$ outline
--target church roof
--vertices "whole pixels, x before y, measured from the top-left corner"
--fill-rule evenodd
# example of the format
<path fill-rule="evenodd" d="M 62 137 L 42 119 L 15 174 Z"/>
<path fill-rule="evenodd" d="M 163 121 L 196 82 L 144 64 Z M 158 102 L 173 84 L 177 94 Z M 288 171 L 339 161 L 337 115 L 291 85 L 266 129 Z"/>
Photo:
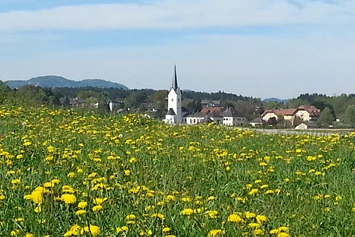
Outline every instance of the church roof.
<path fill-rule="evenodd" d="M 167 115 L 176 115 L 176 114 L 172 108 L 170 108 L 167 113 Z"/>
<path fill-rule="evenodd" d="M 174 65 L 174 76 L 172 82 L 172 88 L 176 91 L 178 88 L 177 73 L 176 65 Z"/>

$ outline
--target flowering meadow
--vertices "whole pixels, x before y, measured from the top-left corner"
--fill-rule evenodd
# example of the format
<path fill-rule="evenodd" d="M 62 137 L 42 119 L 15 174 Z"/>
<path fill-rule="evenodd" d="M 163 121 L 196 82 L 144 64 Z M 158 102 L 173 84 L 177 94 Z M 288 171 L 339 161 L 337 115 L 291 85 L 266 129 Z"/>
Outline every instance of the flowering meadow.
<path fill-rule="evenodd" d="M 43 107 L 39 109 L 0 107 L 0 236 L 42 237 L 47 236 L 206 236 L 273 236 L 277 237 L 298 236 L 355 236 L 355 165 L 354 152 L 355 134 L 318 137 L 308 135 L 290 136 L 259 134 L 251 131 L 207 125 L 185 126 L 169 126 L 139 115 L 113 116 L 67 110 L 52 110 Z"/>

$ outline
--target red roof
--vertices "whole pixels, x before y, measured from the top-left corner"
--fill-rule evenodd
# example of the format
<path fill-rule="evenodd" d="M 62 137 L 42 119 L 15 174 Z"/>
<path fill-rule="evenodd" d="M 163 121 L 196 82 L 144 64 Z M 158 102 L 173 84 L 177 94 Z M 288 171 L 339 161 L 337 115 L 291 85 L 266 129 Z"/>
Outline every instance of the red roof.
<path fill-rule="evenodd" d="M 310 115 L 311 116 L 317 117 L 320 116 L 320 109 L 317 108 L 317 107 L 309 105 L 302 105 L 298 107 L 298 110 L 303 110 L 307 111 Z"/>
<path fill-rule="evenodd" d="M 292 115 L 298 110 L 296 109 L 272 109 L 274 110 L 269 110 L 263 111 L 265 112 L 261 115 L 263 116 L 267 114 L 268 113 L 273 113 L 277 115 L 278 116 L 283 116 Z"/>
<path fill-rule="evenodd" d="M 207 113 L 208 111 L 211 112 L 222 112 L 222 109 L 219 107 L 208 107 L 204 108 L 199 112 L 203 113 Z"/>

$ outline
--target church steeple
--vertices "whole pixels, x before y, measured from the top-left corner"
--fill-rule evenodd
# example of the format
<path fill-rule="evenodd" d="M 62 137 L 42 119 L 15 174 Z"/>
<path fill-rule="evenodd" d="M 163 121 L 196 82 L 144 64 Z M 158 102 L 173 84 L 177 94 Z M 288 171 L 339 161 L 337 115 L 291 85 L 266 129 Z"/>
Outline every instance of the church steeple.
<path fill-rule="evenodd" d="M 168 114 L 167 112 L 166 117 L 165 121 L 168 123 L 173 124 L 181 124 L 182 122 L 182 107 L 181 109 L 182 94 L 178 85 L 176 63 L 174 66 L 174 75 L 172 81 L 172 85 L 168 95 Z"/>
<path fill-rule="evenodd" d="M 172 88 L 176 91 L 178 87 L 177 77 L 177 73 L 176 64 L 174 66 L 174 75 L 172 83 Z"/>

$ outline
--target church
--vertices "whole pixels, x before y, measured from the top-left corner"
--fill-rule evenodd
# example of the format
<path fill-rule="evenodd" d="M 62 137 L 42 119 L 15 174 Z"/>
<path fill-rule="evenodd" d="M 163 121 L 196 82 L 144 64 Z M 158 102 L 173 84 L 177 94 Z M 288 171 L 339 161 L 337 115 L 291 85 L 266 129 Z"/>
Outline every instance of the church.
<path fill-rule="evenodd" d="M 168 96 L 168 109 L 167 113 L 165 117 L 165 122 L 169 124 L 180 124 L 184 123 L 182 116 L 182 110 L 181 105 L 182 97 L 182 93 L 178 85 L 177 74 L 176 65 L 174 65 L 174 74 L 171 87 Z"/>

